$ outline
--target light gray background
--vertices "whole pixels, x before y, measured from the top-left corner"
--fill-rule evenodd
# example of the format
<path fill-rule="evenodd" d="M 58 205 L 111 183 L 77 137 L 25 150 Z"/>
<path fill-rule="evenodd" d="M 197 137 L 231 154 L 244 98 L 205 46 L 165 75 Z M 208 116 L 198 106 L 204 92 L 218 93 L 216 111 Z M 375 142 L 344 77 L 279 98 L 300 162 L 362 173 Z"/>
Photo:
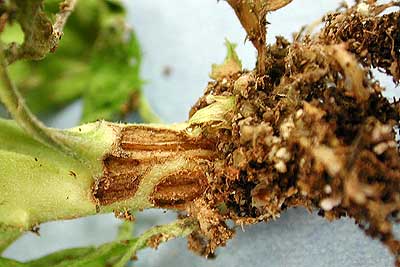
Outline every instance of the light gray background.
<path fill-rule="evenodd" d="M 245 34 L 233 12 L 224 1 L 208 0 L 125 0 L 129 10 L 129 23 L 133 25 L 142 45 L 144 61 L 141 75 L 147 80 L 145 92 L 157 113 L 167 122 L 178 122 L 186 119 L 188 110 L 201 94 L 207 83 L 211 63 L 221 63 L 225 55 L 224 37 L 239 44 L 237 50 L 245 68 L 252 69 L 255 62 L 255 52 L 250 43 L 244 44 Z M 330 223 L 321 218 L 302 209 L 292 209 L 285 213 L 276 221 L 245 227 L 245 232 L 239 229 L 235 238 L 231 240 L 226 248 L 219 249 L 215 260 L 206 260 L 196 256 L 187 250 L 185 240 L 177 240 L 161 245 L 157 251 L 146 249 L 138 254 L 139 260 L 134 266 L 166 267 L 171 266 L 233 266 L 307 267 L 320 266 L 392 266 L 393 259 L 386 249 L 378 242 L 365 237 L 352 220 L 346 219 Z M 88 218 L 41 225 L 40 237 L 27 233 L 5 252 L 5 256 L 21 260 L 31 259 L 64 248 L 103 243 L 112 240 L 115 236 L 119 222 L 110 215 L 101 215 Z M 298 30 L 300 26 L 312 22 L 328 11 L 335 9 L 340 1 L 326 0 L 295 0 L 292 4 L 268 16 L 268 20 L 271 24 L 268 31 L 268 41 L 272 43 L 275 35 L 283 35 L 290 39 L 292 32 Z M 138 215 L 136 232 L 140 233 L 149 226 L 174 220 L 175 215 L 169 212 L 165 214 L 160 211 L 150 210 Z M 80 103 L 78 102 L 47 121 L 49 125 L 60 127 L 71 127 L 79 121 Z M 394 86 L 386 77 L 383 82 L 389 89 L 387 96 L 395 95 L 393 90 Z M 171 75 L 167 77 L 162 72 L 168 66 L 171 70 Z"/>

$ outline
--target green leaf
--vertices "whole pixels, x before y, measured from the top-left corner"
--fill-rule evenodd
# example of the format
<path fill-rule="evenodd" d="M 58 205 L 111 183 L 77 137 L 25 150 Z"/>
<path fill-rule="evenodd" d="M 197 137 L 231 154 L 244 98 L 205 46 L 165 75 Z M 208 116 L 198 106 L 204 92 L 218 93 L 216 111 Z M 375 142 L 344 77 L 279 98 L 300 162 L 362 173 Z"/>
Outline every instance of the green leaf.
<path fill-rule="evenodd" d="M 99 35 L 95 44 L 90 64 L 92 76 L 84 93 L 83 123 L 99 119 L 114 120 L 124 113 L 124 106 L 130 106 L 129 102 L 139 91 L 142 83 L 139 77 L 139 73 L 141 60 L 141 54 L 138 42 L 134 33 L 126 24 L 122 17 L 114 17 L 108 21 L 106 26 L 102 27 L 102 31 Z"/>
<path fill-rule="evenodd" d="M 219 96 L 209 95 L 206 100 L 212 103 L 211 104 L 197 111 L 189 120 L 189 124 L 193 125 L 198 124 L 216 122 L 222 123 L 227 120 L 226 116 L 229 112 L 233 110 L 235 106 L 235 96 Z"/>
<path fill-rule="evenodd" d="M 0 254 L 13 242 L 22 234 L 21 232 L 17 230 L 3 229 L 2 228 L 0 224 Z M 0 204 L 1 206 L 1 201 Z"/>
<path fill-rule="evenodd" d="M 141 235 L 130 247 L 120 259 L 113 267 L 122 267 L 126 265 L 129 261 L 131 257 L 135 255 L 138 250 L 148 247 L 148 243 L 151 238 L 156 237 L 159 243 L 168 241 L 173 238 L 180 237 L 184 237 L 188 235 L 194 231 L 197 227 L 197 223 L 192 219 L 186 219 L 180 220 L 169 224 L 154 227 L 148 230 Z"/>
<path fill-rule="evenodd" d="M 139 96 L 138 111 L 140 116 L 144 122 L 153 123 L 160 123 L 161 121 L 159 117 L 155 114 L 146 98 L 143 94 L 143 93 Z"/>
<path fill-rule="evenodd" d="M 36 260 L 35 260 L 25 263 L 31 267 L 51 266 L 55 266 L 64 262 L 65 261 L 72 262 L 70 261 L 75 261 L 76 259 L 83 258 L 89 255 L 95 251 L 97 249 L 94 247 L 86 247 L 82 248 L 76 248 L 68 249 L 56 252 L 49 255 Z"/>
<path fill-rule="evenodd" d="M 56 252 L 58 253 L 57 257 L 50 255 L 45 258 L 38 261 L 28 262 L 26 266 L 33 267 L 44 267 L 48 266 L 57 267 L 100 267 L 111 266 L 126 252 L 129 247 L 134 245 L 138 241 L 134 239 L 124 243 L 120 242 L 114 242 L 103 245 L 97 248 L 84 248 L 76 249 L 71 255 L 71 251 L 69 250 L 61 252 Z M 54 259 L 58 259 L 60 260 L 54 263 Z"/>
<path fill-rule="evenodd" d="M 119 226 L 118 237 L 117 235 L 117 240 L 127 240 L 131 238 L 133 234 L 134 228 L 135 223 L 131 221 L 123 221 L 121 225 Z"/>
<path fill-rule="evenodd" d="M 159 242 L 164 242 L 173 238 L 187 236 L 197 228 L 197 223 L 191 219 L 184 219 L 168 224 L 151 228 L 144 233 L 138 238 L 122 241 L 117 241 L 105 244 L 97 248 L 92 247 L 68 249 L 51 254 L 36 260 L 31 261 L 24 263 L 0 257 L 0 267 L 112 267 L 121 267 L 125 266 L 138 250 L 148 247 L 148 241 L 155 236 Z M 124 224 L 125 227 L 123 236 L 127 233 L 125 231 L 129 228 L 128 224 Z"/>
<path fill-rule="evenodd" d="M 153 122 L 158 120 L 145 100 L 141 92 L 142 82 L 139 77 L 141 60 L 141 53 L 138 41 L 132 29 L 127 26 L 125 9 L 120 0 L 85 0 L 78 3 L 68 20 L 61 40 L 57 49 L 54 54 L 48 54 L 42 61 L 19 61 L 13 64 L 9 68 L 11 76 L 24 96 L 28 105 L 33 112 L 43 114 L 59 110 L 75 100 L 83 97 L 83 110 L 82 121 L 86 122 L 100 119 L 115 120 L 119 119 L 129 111 L 138 109 L 144 121 Z M 17 23 L 12 25 L 8 24 L 0 39 L 7 42 L 23 40 L 23 33 Z M 45 0 L 45 11 L 48 17 L 52 17 L 59 9 L 60 0 Z"/>
<path fill-rule="evenodd" d="M 102 1 L 89 0 L 80 1 L 68 21 L 64 30 L 64 33 L 57 49 L 54 54 L 48 54 L 46 58 L 40 61 L 19 61 L 11 65 L 9 68 L 11 76 L 24 96 L 28 105 L 34 113 L 46 113 L 57 110 L 72 102 L 81 96 L 87 85 L 91 74 L 90 72 L 89 61 L 91 57 L 91 50 L 100 28 L 102 9 Z M 58 5 L 60 1 L 46 1 L 46 14 L 52 14 L 58 11 Z M 7 32 L 0 37 L 3 39 L 10 39 L 9 35 Z"/>
<path fill-rule="evenodd" d="M 236 46 L 236 44 L 231 43 L 226 38 L 225 43 L 227 50 L 227 55 L 223 64 L 213 64 L 211 74 L 209 75 L 213 80 L 221 79 L 225 77 L 229 76 L 241 71 L 242 69 L 242 65 L 240 60 L 235 50 Z"/>
<path fill-rule="evenodd" d="M 0 257 L 0 267 L 26 267 L 26 265 L 17 261 L 5 258 Z"/>
<path fill-rule="evenodd" d="M 0 258 L 0 267 L 77 267 L 102 267 L 111 266 L 117 262 L 128 250 L 131 247 L 137 243 L 137 239 L 133 239 L 125 242 L 113 242 L 105 244 L 97 248 L 95 247 L 89 247 L 68 249 L 56 252 L 38 259 L 24 263 L 4 258 Z"/>

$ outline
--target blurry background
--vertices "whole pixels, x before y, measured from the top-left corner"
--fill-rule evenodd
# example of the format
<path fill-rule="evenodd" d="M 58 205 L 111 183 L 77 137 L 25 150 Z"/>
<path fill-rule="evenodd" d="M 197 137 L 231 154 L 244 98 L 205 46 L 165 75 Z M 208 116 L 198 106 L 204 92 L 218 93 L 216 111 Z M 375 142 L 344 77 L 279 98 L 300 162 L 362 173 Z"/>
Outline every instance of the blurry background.
<path fill-rule="evenodd" d="M 207 83 L 211 64 L 222 62 L 225 56 L 224 37 L 238 44 L 237 52 L 245 68 L 252 69 L 255 63 L 255 51 L 250 42 L 244 43 L 245 33 L 233 12 L 225 1 L 207 0 L 125 0 L 129 13 L 129 22 L 135 30 L 142 48 L 143 56 L 141 75 L 146 81 L 144 92 L 155 111 L 166 122 L 178 122 L 186 119 L 190 107 L 202 93 Z M 278 220 L 244 227 L 244 232 L 238 227 L 236 237 L 228 243 L 227 247 L 218 249 L 216 259 L 206 260 L 186 250 L 186 240 L 176 240 L 161 245 L 157 251 L 146 249 L 138 253 L 139 260 L 133 264 L 141 267 L 196 266 L 233 266 L 305 267 L 314 266 L 393 266 L 393 260 L 388 251 L 378 242 L 365 237 L 352 220 L 346 219 L 330 223 L 321 218 L 302 209 L 292 209 L 282 215 Z M 23 236 L 5 252 L 5 256 L 21 260 L 31 259 L 64 248 L 103 243 L 114 239 L 119 221 L 112 215 L 101 215 L 77 220 L 45 224 L 41 226 L 40 237 L 30 233 Z M 268 16 L 269 25 L 268 34 L 268 42 L 273 42 L 276 35 L 282 35 L 291 40 L 291 33 L 300 29 L 302 25 L 313 22 L 328 11 L 333 10 L 338 6 L 340 0 L 295 0 L 292 4 Z M 46 121 L 49 125 L 64 128 L 76 125 L 79 121 L 82 102 L 78 101 Z M 152 225 L 168 222 L 176 218 L 173 213 L 153 210 L 137 214 L 136 233 L 140 233 Z M 386 95 L 394 96 L 394 86 L 389 79 L 379 75 L 387 89 Z"/>

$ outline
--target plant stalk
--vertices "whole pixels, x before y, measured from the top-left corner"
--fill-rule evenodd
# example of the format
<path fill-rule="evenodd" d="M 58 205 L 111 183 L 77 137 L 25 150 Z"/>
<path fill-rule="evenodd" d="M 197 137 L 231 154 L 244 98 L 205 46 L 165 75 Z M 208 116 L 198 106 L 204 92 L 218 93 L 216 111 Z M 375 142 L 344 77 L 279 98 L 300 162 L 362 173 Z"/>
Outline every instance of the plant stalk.
<path fill-rule="evenodd" d="M 45 146 L 27 134 L 12 121 L 0 120 L 0 174 L 0 231 L 30 230 L 41 223 L 54 220 L 69 219 L 113 211 L 120 215 L 129 210 L 141 210 L 147 208 L 158 207 L 178 210 L 183 209 L 194 199 L 202 194 L 207 187 L 206 172 L 209 164 L 215 157 L 214 141 L 192 135 L 188 129 L 189 124 L 181 124 L 169 126 L 157 125 L 126 125 L 101 122 L 85 125 L 65 131 L 65 135 L 76 142 L 74 147 L 86 152 L 86 157 L 91 164 L 81 162 L 61 152 Z"/>

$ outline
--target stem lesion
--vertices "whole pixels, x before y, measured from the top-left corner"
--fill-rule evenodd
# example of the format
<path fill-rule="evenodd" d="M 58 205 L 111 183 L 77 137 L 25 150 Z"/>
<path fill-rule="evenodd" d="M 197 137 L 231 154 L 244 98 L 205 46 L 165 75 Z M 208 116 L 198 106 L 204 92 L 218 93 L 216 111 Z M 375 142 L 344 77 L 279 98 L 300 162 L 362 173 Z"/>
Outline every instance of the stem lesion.
<path fill-rule="evenodd" d="M 107 212 L 125 210 L 139 210 L 155 207 L 168 208 L 178 210 L 184 209 L 195 199 L 201 196 L 208 187 L 206 175 L 212 162 L 216 158 L 215 142 L 200 135 L 193 135 L 187 130 L 188 124 L 172 126 L 152 125 L 128 125 L 100 122 L 81 126 L 65 131 L 71 139 L 80 141 L 75 144 L 77 153 L 81 150 L 87 150 L 91 153 L 87 158 L 89 162 L 81 162 L 62 152 L 43 145 L 11 121 L 0 120 L 1 131 L 0 136 L 0 167 L 2 171 L 0 186 L 8 194 L 0 194 L 0 226 L 20 231 L 30 230 L 32 226 L 53 220 L 67 219 Z M 9 135 L 14 136 L 13 140 L 6 140 Z M 38 194 L 30 194 L 33 190 Z M 17 174 L 15 168 L 20 170 Z"/>
<path fill-rule="evenodd" d="M 137 125 L 121 126 L 119 137 L 112 151 L 103 158 L 103 176 L 94 184 L 93 195 L 101 206 L 119 206 L 123 203 L 130 203 L 129 207 L 145 208 L 150 207 L 167 207 L 179 209 L 203 193 L 207 185 L 205 174 L 209 164 L 215 156 L 215 141 L 199 136 L 192 136 L 184 129 L 173 129 L 159 126 Z"/>

